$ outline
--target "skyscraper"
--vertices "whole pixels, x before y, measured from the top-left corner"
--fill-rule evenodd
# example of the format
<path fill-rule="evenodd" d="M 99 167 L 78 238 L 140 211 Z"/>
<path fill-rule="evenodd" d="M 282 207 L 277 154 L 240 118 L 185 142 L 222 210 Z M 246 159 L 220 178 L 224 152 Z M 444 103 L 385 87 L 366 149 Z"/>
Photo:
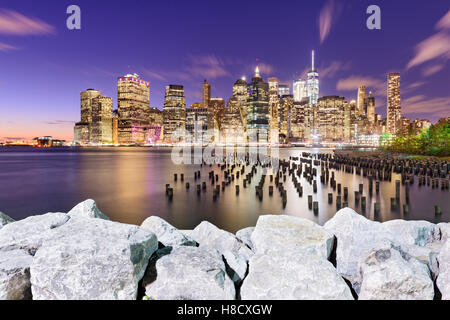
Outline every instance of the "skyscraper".
<path fill-rule="evenodd" d="M 113 142 L 112 129 L 112 98 L 101 95 L 100 91 L 92 89 L 88 89 L 80 93 L 81 107 L 81 121 L 77 123 L 74 128 L 74 142 L 82 144 L 110 144 Z"/>
<path fill-rule="evenodd" d="M 233 143 L 244 142 L 244 132 L 238 99 L 235 97 L 233 97 L 228 100 L 226 109 L 224 115 L 223 119 L 223 123 L 221 127 L 222 137 L 222 142 Z"/>
<path fill-rule="evenodd" d="M 181 85 L 175 85 L 171 84 L 173 85 L 166 86 L 164 105 L 163 112 L 164 118 L 163 133 L 165 142 L 177 142 L 183 140 L 185 128 L 186 118 L 186 106 L 184 92 L 184 87 Z"/>
<path fill-rule="evenodd" d="M 394 135 L 397 134 L 400 128 L 401 114 L 400 84 L 400 73 L 389 73 L 388 76 L 387 99 L 387 132 L 388 132 Z"/>
<path fill-rule="evenodd" d="M 357 104 L 357 108 L 358 116 L 363 116 L 361 115 L 365 114 L 364 106 L 366 97 L 366 87 L 365 85 L 361 85 L 358 89 Z"/>
<path fill-rule="evenodd" d="M 118 102 L 119 124 L 118 132 L 120 144 L 140 144 L 145 143 L 146 132 L 149 124 L 148 119 L 149 99 L 150 93 L 149 86 L 150 86 L 149 82 L 143 80 L 136 74 L 129 74 L 118 78 L 117 89 L 118 87 Z"/>
<path fill-rule="evenodd" d="M 317 104 L 319 93 L 319 75 L 315 68 L 314 64 L 315 54 L 314 49 L 312 52 L 312 67 L 311 71 L 307 73 L 307 94 L 310 102 L 310 106 L 315 105 Z"/>
<path fill-rule="evenodd" d="M 278 110 L 279 112 L 280 99 L 278 95 L 278 78 L 268 78 L 269 90 L 269 112 L 270 122 L 271 138 L 272 136 L 272 132 L 277 141 L 269 141 L 273 143 L 278 143 L 279 129 L 279 121 L 280 123 L 279 117 Z"/>
<path fill-rule="evenodd" d="M 268 142 L 269 118 L 269 87 L 268 83 L 264 81 L 260 75 L 258 66 L 256 67 L 254 76 L 248 87 L 247 116 L 247 135 L 250 142 Z"/>
<path fill-rule="evenodd" d="M 205 78 L 202 88 L 202 103 L 204 107 L 204 108 L 208 108 L 210 102 L 211 96 L 211 86 L 207 81 Z"/>
<path fill-rule="evenodd" d="M 240 112 L 241 119 L 244 130 L 246 130 L 247 112 L 248 85 L 246 82 L 245 77 L 241 77 L 243 78 L 239 79 L 234 83 L 233 88 L 233 98 L 236 98 L 236 102 L 239 108 Z"/>
<path fill-rule="evenodd" d="M 300 79 L 293 81 L 293 91 L 294 101 L 299 102 L 304 98 L 307 97 L 307 92 L 306 81 L 301 79 Z"/>
<path fill-rule="evenodd" d="M 367 98 L 367 104 L 366 102 L 367 108 L 366 115 L 368 120 L 371 125 L 375 124 L 375 98 L 376 97 L 372 96 L 372 92 L 369 92 L 369 96 Z"/>
<path fill-rule="evenodd" d="M 211 98 L 209 104 L 210 113 L 212 113 L 214 121 L 214 129 L 219 130 L 221 129 L 222 120 L 224 115 L 225 109 L 225 102 L 223 98 L 215 97 L 217 98 Z"/>

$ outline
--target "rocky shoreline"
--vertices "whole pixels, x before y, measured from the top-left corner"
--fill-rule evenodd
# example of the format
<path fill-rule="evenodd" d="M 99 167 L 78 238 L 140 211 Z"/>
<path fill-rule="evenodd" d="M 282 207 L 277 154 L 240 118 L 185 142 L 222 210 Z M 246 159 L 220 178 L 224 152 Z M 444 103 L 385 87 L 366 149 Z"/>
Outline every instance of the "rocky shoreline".
<path fill-rule="evenodd" d="M 113 222 L 99 210 L 94 200 L 85 200 L 67 213 L 49 213 L 15 221 L 0 211 L 0 300 L 51 300 L 55 299 L 68 300 L 114 299 L 121 300 L 147 299 L 156 300 L 180 299 L 201 300 L 260 300 L 293 299 L 350 300 L 354 299 L 373 300 L 450 299 L 450 240 L 450 223 L 435 224 L 424 221 L 394 220 L 382 223 L 369 220 L 348 208 L 341 209 L 322 227 L 309 220 L 291 216 L 279 215 L 260 216 L 256 226 L 243 229 L 233 234 L 204 221 L 191 231 L 178 230 L 159 217 L 151 216 L 139 226 Z"/>

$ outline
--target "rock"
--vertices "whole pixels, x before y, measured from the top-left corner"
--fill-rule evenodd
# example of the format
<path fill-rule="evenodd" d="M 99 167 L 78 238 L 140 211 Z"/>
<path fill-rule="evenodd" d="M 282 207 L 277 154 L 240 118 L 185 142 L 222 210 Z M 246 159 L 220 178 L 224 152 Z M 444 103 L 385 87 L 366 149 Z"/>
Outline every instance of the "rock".
<path fill-rule="evenodd" d="M 216 250 L 206 247 L 179 246 L 174 248 L 171 253 L 158 259 L 156 263 L 157 279 L 146 286 L 146 294 L 150 299 L 159 300 L 230 300 L 235 299 L 235 290 L 233 282 L 226 273 L 225 266 L 220 253 Z"/>
<path fill-rule="evenodd" d="M 30 268 L 33 258 L 27 251 L 16 249 L 18 250 L 0 251 L 0 300 L 27 300 L 31 299 Z"/>
<path fill-rule="evenodd" d="M 253 253 L 244 243 L 231 233 L 220 229 L 206 221 L 204 221 L 195 228 L 191 234 L 191 237 L 202 247 L 208 247 L 219 251 L 224 257 L 227 263 L 234 272 L 231 276 L 234 282 L 242 280 L 245 276 L 248 266 L 247 262 Z"/>
<path fill-rule="evenodd" d="M 242 300 L 350 300 L 354 299 L 348 286 L 329 261 L 313 253 L 309 255 L 303 254 L 292 255 L 287 253 L 274 255 L 256 253 L 250 260 L 249 267 L 249 273 L 245 279 L 240 291 Z"/>
<path fill-rule="evenodd" d="M 138 283 L 143 276 L 150 256 L 157 250 L 158 244 L 156 236 L 150 231 L 136 226 L 119 223 L 101 219 L 77 218 L 54 230 L 51 238 L 45 241 L 36 253 L 30 269 L 33 299 L 40 300 L 51 300 L 55 299 L 68 300 L 92 300 L 96 299 L 107 300 L 115 299 L 122 300 L 129 300 L 137 298 Z"/>
<path fill-rule="evenodd" d="M 301 253 L 305 253 L 308 255 L 314 254 L 327 259 L 332 251 L 334 240 L 334 236 L 331 232 L 309 220 L 287 215 L 267 215 L 259 217 L 255 228 L 251 236 L 252 243 L 257 253 L 270 255 L 282 252 L 288 252 L 293 255 Z"/>
<path fill-rule="evenodd" d="M 432 300 L 434 297 L 434 287 L 433 282 L 430 277 L 430 273 L 426 264 L 419 261 L 390 242 L 386 241 L 378 245 L 375 245 L 375 248 L 370 254 L 366 260 L 360 264 L 361 283 L 359 293 L 359 300 Z"/>
<path fill-rule="evenodd" d="M 450 241 L 446 241 L 441 250 L 438 256 L 439 268 L 439 275 L 436 282 L 437 286 L 440 291 L 442 295 L 442 300 L 450 300 Z"/>
<path fill-rule="evenodd" d="M 155 216 L 151 216 L 144 221 L 141 225 L 141 227 L 149 230 L 156 234 L 158 241 L 162 243 L 165 246 L 172 246 L 172 247 L 184 245 L 187 246 L 196 246 L 197 244 L 194 240 L 180 231 L 164 220 L 159 217 Z"/>
<path fill-rule="evenodd" d="M 111 220 L 99 210 L 95 201 L 91 199 L 88 199 L 78 204 L 67 213 L 70 217 L 76 217 L 93 218 L 97 218 L 107 220 Z"/>
<path fill-rule="evenodd" d="M 382 223 L 369 220 L 349 208 L 345 208 L 338 211 L 332 219 L 325 223 L 324 227 L 335 234 L 337 239 L 336 260 L 336 266 L 339 273 L 353 284 L 356 291 L 358 290 L 359 276 L 358 266 L 360 262 L 365 261 L 374 249 L 374 245 L 383 241 L 389 241 L 400 247 L 405 252 L 422 261 L 427 263 L 435 277 L 437 270 L 436 256 L 441 244 L 435 235 L 436 229 L 434 225 L 424 221 L 402 221 L 398 220 Z"/>
<path fill-rule="evenodd" d="M 247 227 L 236 232 L 236 237 L 249 247 L 252 251 L 254 251 L 253 242 L 252 244 L 251 235 L 255 228 L 253 227 Z"/>
<path fill-rule="evenodd" d="M 450 238 L 450 223 L 440 223 L 438 224 L 437 225 L 438 228 L 437 233 L 437 237 L 439 237 L 440 238 L 442 242 L 444 242 Z"/>
<path fill-rule="evenodd" d="M 0 229 L 5 225 L 9 223 L 14 222 L 14 220 L 5 214 L 1 212 L 0 213 Z"/>
<path fill-rule="evenodd" d="M 49 213 L 42 215 L 32 216 L 25 219 L 13 222 L 6 225 L 0 230 L 0 251 L 19 249 L 29 250 L 33 254 L 41 245 L 43 241 L 51 237 L 52 230 L 65 224 L 70 218 L 69 216 L 64 213 Z"/>

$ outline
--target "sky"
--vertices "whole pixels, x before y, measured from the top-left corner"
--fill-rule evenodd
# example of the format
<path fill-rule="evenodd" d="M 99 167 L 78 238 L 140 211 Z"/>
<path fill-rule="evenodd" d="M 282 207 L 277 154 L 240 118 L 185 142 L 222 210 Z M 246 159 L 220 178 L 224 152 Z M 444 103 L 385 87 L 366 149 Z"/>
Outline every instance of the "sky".
<path fill-rule="evenodd" d="M 448 0 L 417 1 L 397 0 L 280 0 L 276 1 L 256 0 L 193 0 L 63 1 L 0 0 L 0 140 L 30 139 L 36 136 L 51 135 L 55 138 L 73 140 L 73 124 L 80 120 L 80 92 L 88 88 L 96 88 L 112 98 L 117 109 L 117 77 L 129 73 L 137 73 L 150 83 L 150 106 L 162 109 L 165 86 L 169 84 L 184 84 L 187 105 L 201 101 L 201 88 L 204 78 L 212 84 L 212 96 L 227 99 L 232 95 L 232 84 L 243 75 L 250 79 L 257 64 L 264 78 L 273 77 L 290 84 L 310 69 L 312 49 L 316 51 L 316 65 L 320 78 L 320 95 L 340 95 L 349 100 L 356 99 L 358 85 L 365 84 L 376 96 L 376 113 L 386 116 L 387 73 L 401 72 L 402 113 L 407 117 L 435 120 L 450 115 L 450 4 Z M 74 4 L 81 8 L 81 30 L 70 30 L 66 27 L 67 7 Z M 374 4 L 381 8 L 381 30 L 370 30 L 366 27 L 367 7 Z"/>

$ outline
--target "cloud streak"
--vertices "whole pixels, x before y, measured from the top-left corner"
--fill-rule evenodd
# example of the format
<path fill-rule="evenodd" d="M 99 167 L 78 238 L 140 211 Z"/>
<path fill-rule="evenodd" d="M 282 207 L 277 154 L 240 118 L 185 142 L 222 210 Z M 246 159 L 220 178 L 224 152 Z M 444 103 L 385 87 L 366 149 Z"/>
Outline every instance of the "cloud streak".
<path fill-rule="evenodd" d="M 428 116 L 437 118 L 442 117 L 448 117 L 448 110 L 450 110 L 450 97 L 439 97 L 428 99 L 423 95 L 417 95 L 406 99 L 402 103 L 402 113 L 407 114 L 423 114 Z"/>
<path fill-rule="evenodd" d="M 319 23 L 319 27 L 320 43 L 322 44 L 328 36 L 331 30 L 332 25 L 333 25 L 339 16 L 342 8 L 335 0 L 328 0 L 320 12 L 318 21 Z"/>
<path fill-rule="evenodd" d="M 446 60 L 450 59 L 450 10 L 441 18 L 436 25 L 436 27 L 439 31 L 421 42 L 415 47 L 415 56 L 408 62 L 407 66 L 407 70 L 431 60 L 439 58 Z"/>
<path fill-rule="evenodd" d="M 358 76 L 351 76 L 345 79 L 341 79 L 337 82 L 336 89 L 340 91 L 350 91 L 357 90 L 361 85 L 365 85 L 369 89 L 375 89 L 371 91 L 379 92 L 386 89 L 386 82 L 375 78 L 370 77 Z"/>
<path fill-rule="evenodd" d="M 41 20 L 34 18 L 25 16 L 22 14 L 15 11 L 3 9 L 2 11 L 0 8 L 0 34 L 18 35 L 22 36 L 29 35 L 36 35 L 51 34 L 55 33 L 55 28 L 47 23 Z"/>
<path fill-rule="evenodd" d="M 12 45 L 11 45 L 4 43 L 0 42 L 0 51 L 6 51 L 17 50 L 18 48 Z"/>

